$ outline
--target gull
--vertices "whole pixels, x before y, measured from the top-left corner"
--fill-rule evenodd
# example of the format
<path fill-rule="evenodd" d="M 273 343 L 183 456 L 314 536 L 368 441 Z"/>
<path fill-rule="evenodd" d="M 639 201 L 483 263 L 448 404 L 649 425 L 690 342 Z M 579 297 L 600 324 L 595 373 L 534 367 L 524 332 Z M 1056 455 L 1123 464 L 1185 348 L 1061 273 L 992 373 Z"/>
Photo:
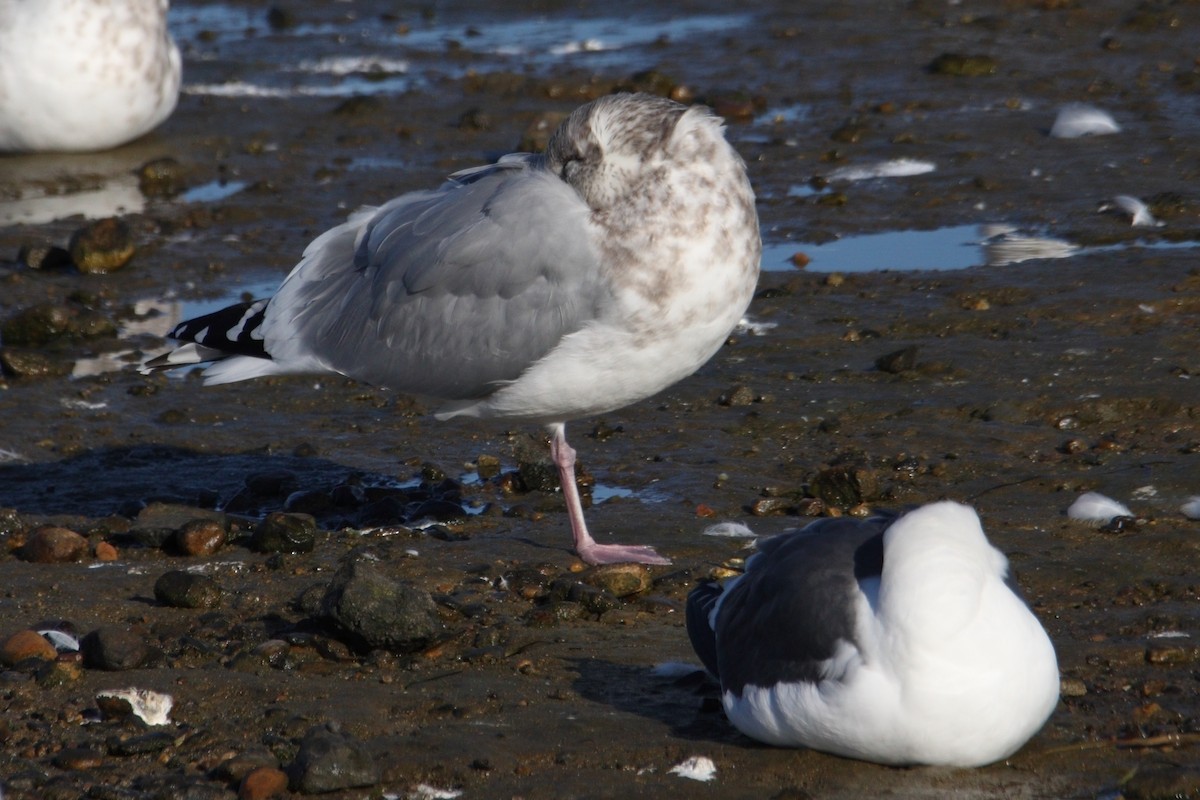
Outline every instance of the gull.
<path fill-rule="evenodd" d="M 559 473 L 576 552 L 587 563 L 671 563 L 650 547 L 597 543 L 587 530 L 574 472 L 576 454 L 565 438 L 566 421 L 610 412 L 649 397 L 693 373 L 716 353 L 744 314 L 758 279 L 761 245 L 753 192 L 742 160 L 724 137 L 722 122 L 709 109 L 642 94 L 605 96 L 575 110 L 553 134 L 543 155 L 511 154 L 490 165 L 455 173 L 438 189 L 405 194 L 377 208 L 364 209 L 314 240 L 272 298 L 234 306 L 178 325 L 170 336 L 188 343 L 145 364 L 146 370 L 206 362 L 205 383 L 227 383 L 266 375 L 334 373 L 379 386 L 440 399 L 439 420 L 457 416 L 516 420 L 545 425 L 551 435 L 550 453 Z"/>
<path fill-rule="evenodd" d="M 163 122 L 176 107 L 181 79 L 181 55 L 166 26 L 168 0 L 5 0 L 0 3 L 0 152 L 93 151 L 108 149 L 138 138 Z"/>
<path fill-rule="evenodd" d="M 724 584 L 704 583 L 688 595 L 686 629 L 706 669 L 720 680 L 723 706 L 731 723 L 748 736 L 777 746 L 802 746 L 877 763 L 979 766 L 1003 759 L 1018 749 L 1041 728 L 1057 704 L 1060 682 L 1054 648 L 1042 626 L 1015 590 L 1005 556 L 989 544 L 973 508 L 944 500 L 899 516 L 883 513 L 867 519 L 829 518 L 767 540 L 747 562 L 745 573 Z"/>

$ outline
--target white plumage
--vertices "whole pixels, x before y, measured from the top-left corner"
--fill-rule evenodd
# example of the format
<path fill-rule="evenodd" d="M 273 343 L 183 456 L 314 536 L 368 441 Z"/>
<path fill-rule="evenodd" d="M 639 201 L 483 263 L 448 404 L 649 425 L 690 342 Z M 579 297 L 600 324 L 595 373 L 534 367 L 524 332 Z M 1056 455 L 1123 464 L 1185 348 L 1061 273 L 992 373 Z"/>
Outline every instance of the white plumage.
<path fill-rule="evenodd" d="M 803 529 L 763 542 L 743 574 L 721 587 L 711 583 L 694 589 L 688 601 L 688 631 L 708 670 L 720 678 L 725 714 L 742 733 L 773 745 L 806 747 L 884 764 L 983 765 L 1010 756 L 1040 729 L 1056 705 L 1060 683 L 1054 648 L 1042 626 L 1010 584 L 1006 557 L 988 543 L 973 509 L 955 502 L 938 502 L 897 517 L 821 520 Z"/>
<path fill-rule="evenodd" d="M 94 151 L 114 147 L 139 137 L 162 123 L 176 107 L 181 77 L 181 56 L 166 27 L 168 0 L 6 0 L 0 3 L 0 152 L 63 151 Z"/>

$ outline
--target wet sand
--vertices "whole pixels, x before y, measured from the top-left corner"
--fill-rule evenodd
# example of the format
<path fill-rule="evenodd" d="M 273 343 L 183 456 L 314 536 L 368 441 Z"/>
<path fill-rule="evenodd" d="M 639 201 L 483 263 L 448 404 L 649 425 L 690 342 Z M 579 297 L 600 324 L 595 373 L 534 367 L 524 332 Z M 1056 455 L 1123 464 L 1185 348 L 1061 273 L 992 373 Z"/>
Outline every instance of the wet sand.
<path fill-rule="evenodd" d="M 1200 406 L 1197 399 L 1200 260 L 1190 244 L 1200 240 L 1197 183 L 1196 6 L 1029 2 L 951 5 L 920 2 L 865 11 L 836 4 L 750 9 L 713 31 L 669 37 L 612 51 L 551 56 L 552 42 L 510 57 L 489 52 L 489 31 L 528 17 L 468 8 L 390 16 L 390 4 L 298 4 L 290 27 L 271 29 L 259 5 L 228 4 L 225 17 L 181 18 L 186 85 L 291 87 L 280 97 L 224 96 L 211 89 L 185 94 L 175 115 L 151 137 L 105 155 L 2 158 L 3 200 L 98 186 L 157 157 L 173 157 L 189 187 L 246 186 L 205 203 L 154 197 L 128 219 L 139 247 L 132 264 L 107 276 L 0 265 L 0 317 L 44 301 L 79 302 L 128 327 L 137 301 L 155 301 L 165 313 L 146 322 L 161 332 L 181 306 L 285 275 L 309 240 L 350 212 L 516 148 L 530 125 L 616 87 L 639 85 L 646 68 L 720 108 L 749 167 L 767 243 L 814 256 L 811 268 L 766 271 L 749 315 L 768 330 L 738 333 L 703 370 L 650 401 L 569 427 L 583 464 L 601 486 L 629 491 L 588 511 L 597 534 L 653 544 L 675 560 L 646 592 L 603 612 L 552 595 L 552 581 L 574 576 L 565 516 L 553 492 L 507 493 L 502 479 L 463 484 L 466 505 L 485 512 L 429 533 L 396 528 L 323 530 L 311 554 L 261 554 L 235 543 L 206 558 L 123 545 L 117 563 L 28 564 L 14 550 L 35 525 L 50 518 L 103 541 L 116 524 L 103 520 L 153 497 L 233 496 L 249 476 L 286 468 L 305 489 L 358 474 L 408 481 L 431 462 L 459 481 L 489 455 L 510 472 L 534 431 L 465 421 L 434 422 L 422 401 L 339 380 L 279 379 L 204 389 L 194 377 L 143 377 L 130 367 L 76 378 L 4 376 L 0 404 L 0 507 L 6 507 L 0 568 L 0 636 L 49 620 L 67 620 L 81 635 L 103 624 L 129 625 L 160 653 L 147 666 L 119 673 L 87 668 L 62 685 L 47 685 L 28 669 L 3 672 L 0 775 L 6 797 L 233 796 L 226 759 L 264 752 L 285 766 L 308 728 L 330 722 L 369 749 L 382 773 L 377 784 L 330 797 L 404 796 L 422 783 L 474 797 L 1108 797 L 1166 797 L 1196 792 L 1199 524 L 1178 511 L 1200 488 Z M 894 769 L 754 744 L 727 725 L 709 683 L 653 675 L 654 664 L 695 660 L 683 629 L 682 604 L 693 581 L 745 554 L 739 542 L 701 535 L 716 520 L 742 520 L 763 536 L 801 524 L 815 475 L 847 465 L 875 478 L 865 505 L 894 507 L 948 497 L 973 503 L 1055 643 L 1068 693 L 1042 732 L 1007 762 L 978 770 Z M 447 635 L 416 654 L 359 653 L 313 622 L 302 595 L 328 583 L 341 560 L 368 551 L 386 572 L 430 590 Z M 834 237 L 1000 223 L 1086 247 L 1070 258 L 942 271 L 876 271 L 830 275 L 817 247 Z M 130 685 L 172 693 L 174 741 L 155 753 L 116 756 L 107 742 L 133 723 L 86 724 L 98 691 Z M 358 101 L 337 94 L 347 79 L 286 69 L 305 60 L 367 54 L 407 59 L 407 73 L 380 66 L 362 86 L 405 80 Z M 218 610 L 169 609 L 153 599 L 162 572 L 202 568 L 228 592 Z M 163 348 L 153 332 L 67 342 L 41 349 L 57 365 L 117 351 L 128 365 Z M 1104 108 L 1123 126 L 1118 135 L 1067 140 L 1046 134 L 1062 104 L 1083 101 Z M 1142 521 L 1115 532 L 1067 521 L 1064 509 L 1090 489 L 1127 503 Z M 937 169 L 911 178 L 810 184 L 838 167 L 900 158 L 927 160 Z M 81 218 L 0 227 L 0 259 L 26 245 L 65 244 Z M 1098 206 L 1119 193 L 1149 200 L 1164 226 L 1141 229 Z M 549 19 L 644 19 L 641 6 L 579 10 L 549 3 L 534 12 Z M 987 75 L 940 75 L 929 65 L 945 52 L 994 59 Z M 667 772 L 693 754 L 714 759 L 716 780 L 701 785 Z M 888 373 L 876 359 L 915 346 L 912 368 Z M 290 641 L 283 659 L 256 658 L 256 647 L 276 638 Z M 722 8 L 679 2 L 679 14 L 731 14 Z M 412 43 L 364 34 L 408 25 Z M 77 747 L 100 755 L 82 766 L 58 756 Z"/>

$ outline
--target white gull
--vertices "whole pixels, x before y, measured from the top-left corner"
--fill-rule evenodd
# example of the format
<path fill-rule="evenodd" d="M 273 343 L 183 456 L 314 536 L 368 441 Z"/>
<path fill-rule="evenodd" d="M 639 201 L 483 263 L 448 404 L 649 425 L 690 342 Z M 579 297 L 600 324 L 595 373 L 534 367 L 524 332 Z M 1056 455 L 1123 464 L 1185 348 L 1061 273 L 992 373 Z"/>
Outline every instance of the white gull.
<path fill-rule="evenodd" d="M 900 516 L 880 515 L 868 519 L 828 518 L 763 542 L 742 575 L 723 584 L 703 584 L 688 595 L 687 626 L 693 645 L 710 673 L 719 678 L 726 715 L 744 734 L 774 745 L 801 746 L 879 763 L 980 766 L 1011 755 L 1039 730 L 1058 703 L 1059 677 L 1054 649 L 1044 629 L 1014 588 L 1005 556 L 990 545 L 972 508 L 952 502 L 938 502 Z"/>
<path fill-rule="evenodd" d="M 723 136 L 723 124 L 704 106 L 687 107 L 652 95 L 605 96 L 574 111 L 552 136 L 544 155 L 507 155 L 495 164 L 459 172 L 439 189 L 402 195 L 379 208 L 366 209 L 314 240 L 272 299 L 242 304 L 178 325 L 171 336 L 191 342 L 146 364 L 148 370 L 216 360 L 205 372 L 205 383 L 222 383 L 275 374 L 337 373 L 384 387 L 442 399 L 439 419 L 460 416 L 522 420 L 548 426 L 577 552 L 588 563 L 631 561 L 670 563 L 648 547 L 596 543 L 587 530 L 574 474 L 575 453 L 565 438 L 565 421 L 612 411 L 648 397 L 693 373 L 719 349 L 748 306 L 758 277 L 761 247 L 753 193 L 742 161 Z"/>
<path fill-rule="evenodd" d="M 0 3 L 0 152 L 65 151 L 93 151 L 111 148 L 137 138 L 161 124 L 176 107 L 181 77 L 181 56 L 166 27 L 168 0 L 5 0 Z"/>

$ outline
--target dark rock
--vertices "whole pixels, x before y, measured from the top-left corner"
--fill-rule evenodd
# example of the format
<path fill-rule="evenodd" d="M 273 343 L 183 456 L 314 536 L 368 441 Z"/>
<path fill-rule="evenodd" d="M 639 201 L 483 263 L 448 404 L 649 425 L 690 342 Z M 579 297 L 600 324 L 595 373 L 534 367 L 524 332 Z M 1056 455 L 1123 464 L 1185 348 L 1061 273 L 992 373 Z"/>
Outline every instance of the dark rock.
<path fill-rule="evenodd" d="M 94 769 L 103 765 L 105 756 L 103 752 L 89 748 L 71 747 L 59 751 L 54 757 L 52 762 L 55 766 L 65 770 L 79 770 Z"/>
<path fill-rule="evenodd" d="M 112 625 L 105 625 L 87 634 L 81 641 L 81 651 L 85 665 L 95 668 L 115 671 L 133 669 L 143 665 L 151 658 L 152 651 L 139 634 L 128 628 Z"/>
<path fill-rule="evenodd" d="M 61 247 L 46 245 L 25 245 L 20 248 L 18 254 L 18 262 L 31 269 L 49 270 L 64 269 L 73 266 L 68 251 Z"/>
<path fill-rule="evenodd" d="M 147 197 L 162 197 L 169 198 L 180 194 L 186 187 L 184 171 L 180 164 L 176 159 L 169 157 L 163 157 L 146 162 L 136 172 L 141 193 Z"/>
<path fill-rule="evenodd" d="M 86 538 L 66 528 L 49 526 L 37 529 L 28 539 L 19 553 L 23 559 L 36 563 L 65 563 L 79 561 L 88 552 L 88 543 Z"/>
<path fill-rule="evenodd" d="M 966 55 L 955 53 L 943 53 L 935 58 L 929 66 L 931 73 L 963 77 L 974 77 L 993 74 L 996 70 L 998 65 L 993 57 L 985 55 Z"/>
<path fill-rule="evenodd" d="M 846 508 L 857 505 L 875 497 L 878 491 L 878 478 L 872 469 L 859 466 L 841 465 L 822 470 L 810 483 L 810 492 L 828 506 Z"/>
<path fill-rule="evenodd" d="M 211 519 L 193 519 L 185 524 L 174 533 L 174 541 L 177 548 L 183 555 L 194 556 L 212 555 L 224 545 L 226 540 L 226 528 L 222 523 Z"/>
<path fill-rule="evenodd" d="M 173 745 L 175 741 L 175 734 L 167 731 L 156 731 L 148 733 L 130 736 L 117 735 L 110 737 L 106 742 L 108 753 L 115 756 L 127 756 L 140 755 L 159 752 Z"/>
<path fill-rule="evenodd" d="M 21 348 L 6 347 L 0 351 L 0 368 L 5 374 L 20 378 L 55 378 L 68 377 L 74 369 L 74 360 L 65 358 L 55 358 L 43 352 Z"/>
<path fill-rule="evenodd" d="M 1122 796 L 1128 800 L 1176 800 L 1176 798 L 1193 798 L 1200 797 L 1200 768 L 1193 766 L 1159 765 L 1147 765 L 1135 771 L 1122 787 Z"/>
<path fill-rule="evenodd" d="M 52 660 L 57 657 L 57 652 L 53 645 L 44 637 L 33 630 L 22 630 L 8 637 L 0 647 L 0 663 L 11 666 L 30 658 L 46 661 Z"/>
<path fill-rule="evenodd" d="M 564 601 L 568 604 L 575 604 L 590 613 L 599 615 L 620 606 L 620 602 L 616 596 L 604 589 L 567 578 L 554 580 L 550 586 L 551 597 L 557 600 Z"/>
<path fill-rule="evenodd" d="M 583 573 L 580 578 L 584 583 L 604 590 L 618 598 L 627 597 L 647 590 L 652 585 L 652 577 L 648 568 L 642 564 L 630 563 L 622 563 L 597 566 Z"/>
<path fill-rule="evenodd" d="M 443 627 L 435 605 L 429 593 L 410 583 L 395 580 L 385 575 L 374 565 L 360 561 L 350 561 L 339 568 L 321 602 L 321 615 L 349 634 L 355 643 L 370 648 L 381 647 L 403 652 L 421 648 L 440 633 Z"/>
<path fill-rule="evenodd" d="M 95 221 L 78 230 L 72 235 L 68 249 L 72 260 L 82 273 L 108 273 L 119 269 L 127 264 L 132 258 L 136 250 L 131 227 L 119 218 L 111 217 Z"/>
<path fill-rule="evenodd" d="M 251 542 L 252 548 L 259 552 L 276 553 L 310 553 L 315 547 L 316 521 L 311 515 L 294 513 L 275 512 L 268 515 L 255 529 Z"/>
<path fill-rule="evenodd" d="M 881 371 L 892 374 L 897 374 L 911 370 L 915 367 L 918 348 L 914 345 L 883 355 L 876 359 L 875 366 Z"/>
<path fill-rule="evenodd" d="M 117 329 L 114 322 L 99 312 L 76 303 L 64 303 L 46 302 L 24 308 L 7 319 L 0 328 L 0 336 L 6 347 L 41 347 L 61 339 L 76 339 L 115 335 Z"/>
<path fill-rule="evenodd" d="M 210 609 L 219 607 L 223 597 L 223 590 L 211 577 L 179 570 L 172 570 L 159 577 L 154 586 L 155 598 L 165 605 L 180 608 L 199 608 Z"/>
<path fill-rule="evenodd" d="M 317 728 L 310 731 L 304 738 L 295 759 L 287 769 L 291 790 L 307 794 L 316 794 L 375 785 L 381 780 L 379 771 L 366 747 L 343 734 L 324 728 Z"/>

